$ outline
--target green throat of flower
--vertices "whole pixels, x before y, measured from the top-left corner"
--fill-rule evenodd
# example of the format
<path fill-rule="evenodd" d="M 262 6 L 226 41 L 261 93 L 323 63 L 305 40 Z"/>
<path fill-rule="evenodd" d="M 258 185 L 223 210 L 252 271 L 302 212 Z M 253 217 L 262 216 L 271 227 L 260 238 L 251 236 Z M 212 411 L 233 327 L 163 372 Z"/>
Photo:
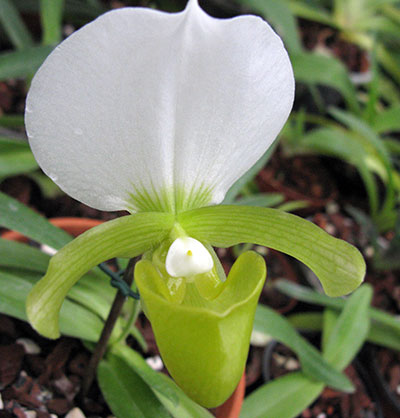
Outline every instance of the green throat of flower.
<path fill-rule="evenodd" d="M 203 184 L 193 186 L 188 189 L 183 186 L 178 186 L 170 187 L 166 186 L 158 189 L 152 184 L 150 188 L 142 186 L 139 187 L 132 185 L 133 192 L 128 193 L 128 209 L 132 212 L 154 212 L 175 213 L 175 214 L 196 208 L 210 205 L 213 200 L 213 187 Z"/>

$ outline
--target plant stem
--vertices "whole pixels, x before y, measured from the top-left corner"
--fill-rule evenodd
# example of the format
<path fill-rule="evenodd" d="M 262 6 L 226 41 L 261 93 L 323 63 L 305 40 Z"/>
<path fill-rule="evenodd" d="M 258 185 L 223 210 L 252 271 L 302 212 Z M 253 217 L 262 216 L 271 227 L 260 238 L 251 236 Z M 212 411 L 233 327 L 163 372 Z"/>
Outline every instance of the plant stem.
<path fill-rule="evenodd" d="M 108 316 L 103 328 L 100 338 L 92 355 L 86 369 L 82 385 L 81 395 L 84 400 L 93 382 L 96 370 L 99 363 L 105 354 L 109 340 L 116 322 L 119 316 L 126 298 L 119 289 L 115 297 Z M 129 263 L 125 271 L 123 279 L 130 287 L 133 281 L 133 271 L 135 263 L 135 259 L 130 259 Z"/>

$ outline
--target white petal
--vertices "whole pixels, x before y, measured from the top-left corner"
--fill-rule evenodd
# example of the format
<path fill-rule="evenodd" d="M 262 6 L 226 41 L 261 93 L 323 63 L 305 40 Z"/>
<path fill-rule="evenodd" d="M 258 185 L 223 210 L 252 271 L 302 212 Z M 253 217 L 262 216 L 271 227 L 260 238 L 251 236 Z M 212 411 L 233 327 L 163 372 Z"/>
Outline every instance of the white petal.
<path fill-rule="evenodd" d="M 211 255 L 201 242 L 191 237 L 186 237 L 182 238 L 177 238 L 171 245 L 167 254 L 165 266 L 168 274 L 173 277 L 189 277 L 208 272 L 213 268 L 213 260 Z"/>
<path fill-rule="evenodd" d="M 281 40 L 266 23 L 257 17 L 247 16 L 224 20 L 210 17 L 192 0 L 183 13 L 169 14 L 148 9 L 132 8 L 119 9 L 105 14 L 72 35 L 49 56 L 33 80 L 26 107 L 26 126 L 32 150 L 42 169 L 68 194 L 93 207 L 105 210 L 129 210 L 180 209 L 220 202 L 233 182 L 249 169 L 273 142 L 287 118 L 293 102 L 294 83 L 291 65 Z"/>

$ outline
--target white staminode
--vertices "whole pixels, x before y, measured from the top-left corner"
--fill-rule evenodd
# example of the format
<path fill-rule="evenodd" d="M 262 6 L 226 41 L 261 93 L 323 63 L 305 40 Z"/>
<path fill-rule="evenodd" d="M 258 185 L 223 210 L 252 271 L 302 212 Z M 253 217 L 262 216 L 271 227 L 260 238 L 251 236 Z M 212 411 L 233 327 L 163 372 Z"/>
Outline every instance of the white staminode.
<path fill-rule="evenodd" d="M 199 274 L 205 273 L 209 271 L 213 268 L 213 259 L 208 251 L 200 241 L 190 237 L 184 237 L 182 238 L 178 238 L 173 242 L 168 251 L 166 259 L 166 269 L 169 275 L 173 277 L 190 277 Z"/>
<path fill-rule="evenodd" d="M 26 125 L 30 146 L 40 166 L 66 193 L 92 207 L 103 210 L 156 211 L 164 210 L 179 211 L 221 202 L 230 186 L 252 166 L 273 142 L 289 115 L 294 98 L 294 80 L 291 64 L 281 40 L 266 22 L 256 16 L 241 16 L 231 19 L 218 19 L 208 16 L 194 0 L 190 0 L 186 9 L 179 13 L 166 13 L 146 8 L 123 8 L 108 12 L 71 35 L 52 52 L 33 79 L 26 106 Z"/>

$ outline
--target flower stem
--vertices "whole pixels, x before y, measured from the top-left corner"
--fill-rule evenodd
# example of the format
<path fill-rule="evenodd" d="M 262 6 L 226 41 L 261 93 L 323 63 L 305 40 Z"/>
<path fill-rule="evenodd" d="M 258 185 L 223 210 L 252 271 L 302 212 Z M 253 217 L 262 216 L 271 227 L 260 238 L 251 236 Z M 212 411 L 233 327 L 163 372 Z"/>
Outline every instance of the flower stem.
<path fill-rule="evenodd" d="M 106 351 L 111 334 L 121 311 L 126 298 L 122 292 L 119 289 L 115 297 L 108 316 L 103 328 L 100 338 L 91 357 L 86 369 L 82 385 L 81 395 L 83 400 L 85 398 L 93 382 L 96 370 L 99 363 L 103 357 Z M 133 273 L 135 262 L 134 258 L 130 260 L 124 274 L 123 279 L 127 284 L 130 287 L 133 281 Z"/>

